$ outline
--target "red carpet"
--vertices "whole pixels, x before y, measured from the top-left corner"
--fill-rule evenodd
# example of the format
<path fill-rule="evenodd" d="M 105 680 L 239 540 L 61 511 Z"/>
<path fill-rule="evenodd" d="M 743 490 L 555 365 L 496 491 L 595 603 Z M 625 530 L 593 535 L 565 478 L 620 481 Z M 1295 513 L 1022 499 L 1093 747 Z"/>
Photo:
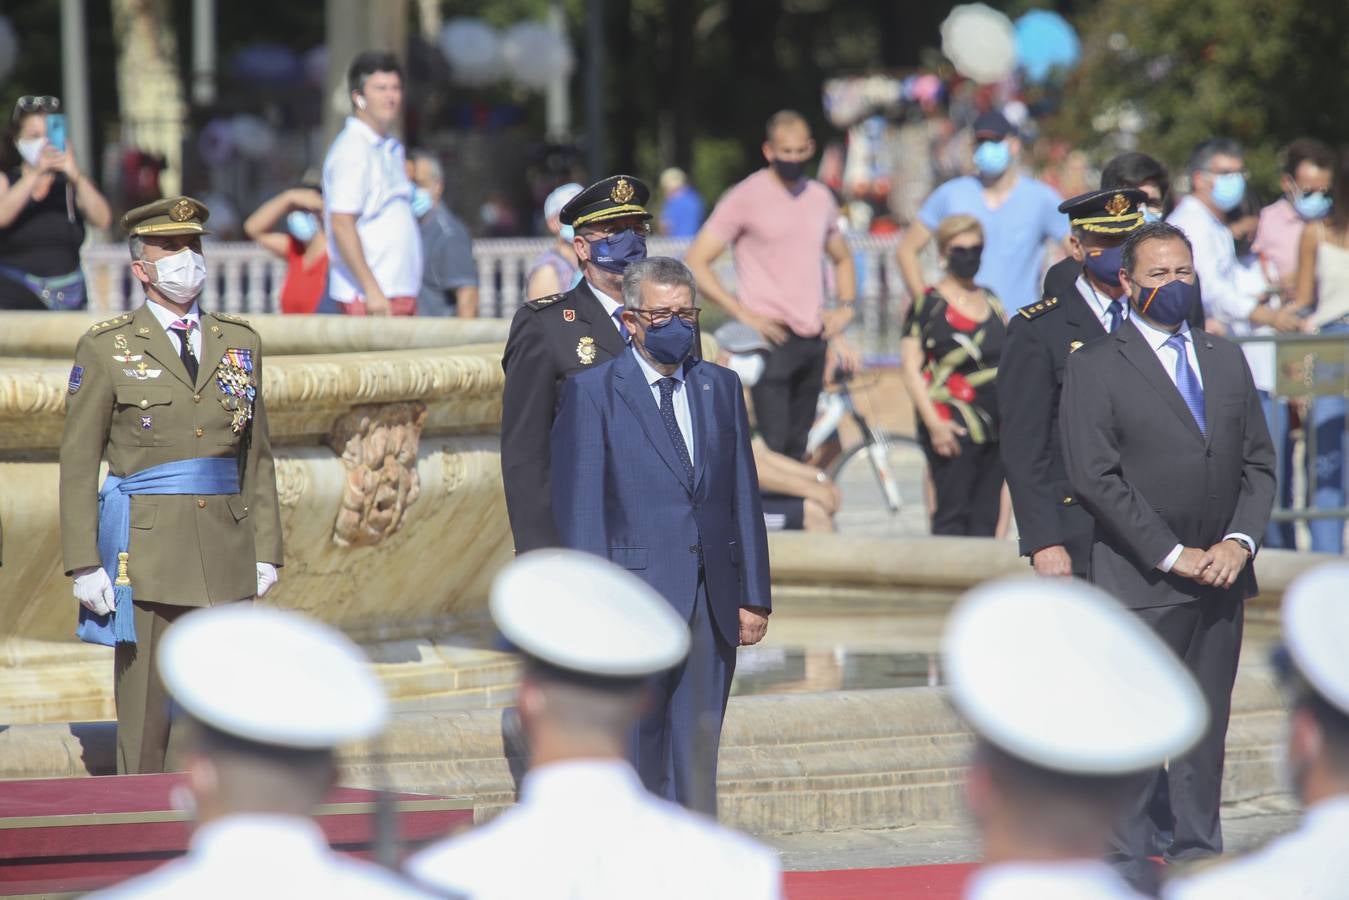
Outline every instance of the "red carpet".
<path fill-rule="evenodd" d="M 786 887 L 789 900 L 920 900 L 959 900 L 966 881 L 975 868 L 975 864 L 964 863 L 879 869 L 861 869 L 786 873 Z"/>

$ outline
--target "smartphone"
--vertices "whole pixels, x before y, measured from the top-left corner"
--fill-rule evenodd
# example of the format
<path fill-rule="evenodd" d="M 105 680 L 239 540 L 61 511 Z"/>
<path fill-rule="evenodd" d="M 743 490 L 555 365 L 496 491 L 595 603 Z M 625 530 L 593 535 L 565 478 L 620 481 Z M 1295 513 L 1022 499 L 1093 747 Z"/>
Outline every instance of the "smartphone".
<path fill-rule="evenodd" d="M 64 114 L 54 113 L 46 115 L 47 135 L 48 144 L 58 151 L 64 152 L 66 148 L 66 120 Z"/>

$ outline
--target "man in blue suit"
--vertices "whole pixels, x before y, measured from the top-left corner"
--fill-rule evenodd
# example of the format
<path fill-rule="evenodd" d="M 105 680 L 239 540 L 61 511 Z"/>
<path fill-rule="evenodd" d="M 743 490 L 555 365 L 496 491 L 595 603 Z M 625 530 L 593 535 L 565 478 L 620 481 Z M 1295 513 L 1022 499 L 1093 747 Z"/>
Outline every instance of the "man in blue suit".
<path fill-rule="evenodd" d="M 714 813 L 716 757 L 738 647 L 763 639 L 771 606 L 767 545 L 742 387 L 733 371 L 692 357 L 698 315 L 693 277 L 681 262 L 664 257 L 630 263 L 624 275 L 622 323 L 629 338 L 628 351 L 567 381 L 551 433 L 553 514 L 561 545 L 597 554 L 629 569 L 655 588 L 690 625 L 693 646 L 686 662 L 653 683 L 651 703 L 633 740 L 633 761 L 650 791 L 688 806 Z M 622 635 L 615 635 L 615 652 L 621 652 Z"/>

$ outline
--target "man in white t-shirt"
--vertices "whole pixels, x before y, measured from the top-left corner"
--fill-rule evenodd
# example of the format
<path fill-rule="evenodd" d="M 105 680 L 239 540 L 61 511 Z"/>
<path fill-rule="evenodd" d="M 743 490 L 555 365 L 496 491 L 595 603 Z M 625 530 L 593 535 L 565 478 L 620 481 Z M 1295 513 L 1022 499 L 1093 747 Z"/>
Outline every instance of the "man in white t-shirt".
<path fill-rule="evenodd" d="M 348 315 L 414 315 L 422 277 L 422 248 L 419 228 L 412 210 L 413 187 L 405 172 L 405 152 L 402 143 L 391 133 L 399 119 L 402 100 L 401 69 L 391 53 L 365 52 L 354 58 L 347 75 L 353 111 L 327 153 L 323 169 L 323 189 L 327 232 L 331 237 L 329 288 L 332 297 Z"/>

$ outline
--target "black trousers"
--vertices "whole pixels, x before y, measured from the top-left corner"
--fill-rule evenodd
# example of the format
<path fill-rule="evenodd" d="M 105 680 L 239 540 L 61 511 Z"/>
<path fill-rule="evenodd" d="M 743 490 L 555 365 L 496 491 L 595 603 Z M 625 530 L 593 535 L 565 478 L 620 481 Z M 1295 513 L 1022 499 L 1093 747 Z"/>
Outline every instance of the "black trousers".
<path fill-rule="evenodd" d="M 964 437 L 960 438 L 960 454 L 953 457 L 945 457 L 934 452 L 927 429 L 919 426 L 919 438 L 927 459 L 935 490 L 935 507 L 932 514 L 931 530 L 933 535 L 994 536 L 1000 509 L 1001 488 L 1004 478 L 1004 469 L 997 442 L 977 444 Z"/>
<path fill-rule="evenodd" d="M 755 415 L 760 433 L 768 447 L 793 459 L 804 458 L 809 431 L 815 419 L 819 395 L 822 388 L 827 349 L 827 342 L 821 337 L 802 337 L 790 332 L 787 341 L 767 351 L 764 371 L 759 381 L 751 390 Z"/>
<path fill-rule="evenodd" d="M 1169 791 L 1174 830 L 1170 845 L 1159 849 L 1167 862 L 1201 859 L 1222 853 L 1223 845 L 1219 812 L 1224 763 L 1225 741 L 1244 625 L 1244 601 L 1221 598 L 1208 599 L 1134 611 L 1168 645 L 1197 680 L 1209 708 L 1210 725 L 1197 745 L 1186 756 L 1171 760 L 1165 770 L 1165 785 Z M 1156 849 L 1156 810 L 1151 813 L 1161 781 L 1154 772 L 1141 780 L 1137 798 L 1119 825 L 1111 843 L 1110 861 L 1133 885 L 1146 891 L 1155 890 L 1158 873 L 1146 857 Z"/>

